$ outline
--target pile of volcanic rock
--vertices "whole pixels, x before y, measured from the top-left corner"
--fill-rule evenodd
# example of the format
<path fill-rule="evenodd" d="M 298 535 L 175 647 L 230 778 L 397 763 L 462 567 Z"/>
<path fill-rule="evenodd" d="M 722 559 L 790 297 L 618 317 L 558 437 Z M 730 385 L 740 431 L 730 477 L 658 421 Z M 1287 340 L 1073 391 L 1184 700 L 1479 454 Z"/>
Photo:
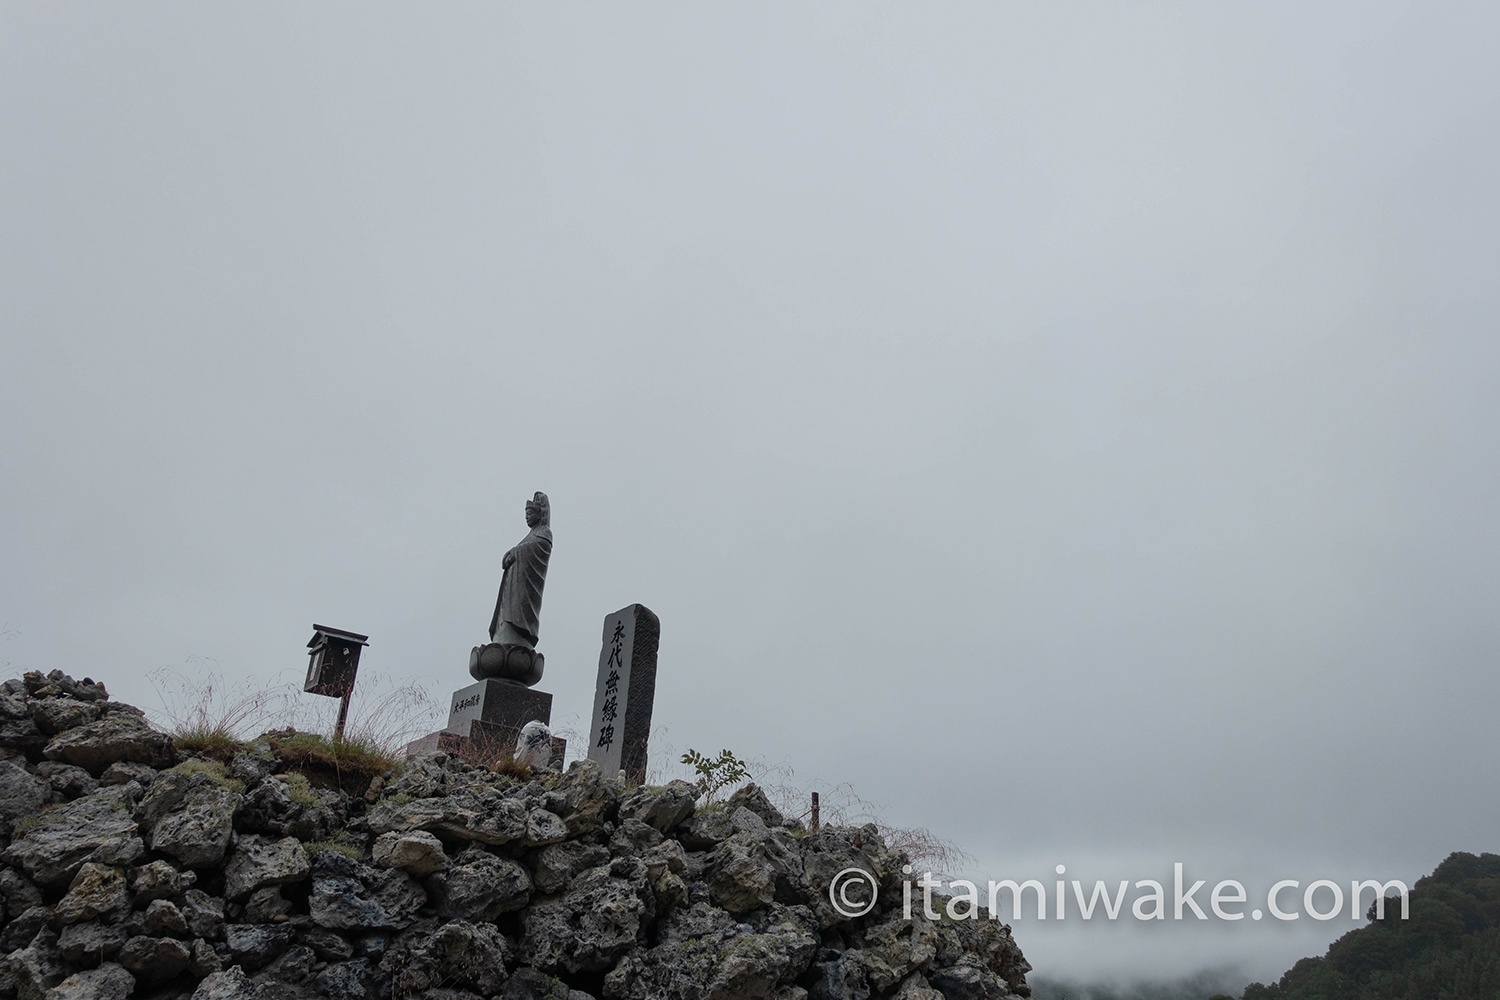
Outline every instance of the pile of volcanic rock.
<path fill-rule="evenodd" d="M 1026 964 L 1007 927 L 993 920 L 953 921 L 901 916 L 903 855 L 888 851 L 874 825 L 807 832 L 785 819 L 754 784 L 743 787 L 722 805 L 696 810 L 697 789 L 684 782 L 632 788 L 586 760 L 523 782 L 439 753 L 409 760 L 356 797 L 289 773 L 264 742 L 223 763 L 184 756 L 133 707 L 109 700 L 103 685 L 53 672 L 0 684 L 0 1000 L 123 1000 L 127 997 L 210 1000 L 554 998 L 560 1000 L 877 998 L 991 1000 L 1027 995 Z M 876 909 L 857 920 L 840 916 L 827 892 L 834 875 L 850 867 L 870 873 L 882 889 Z"/>

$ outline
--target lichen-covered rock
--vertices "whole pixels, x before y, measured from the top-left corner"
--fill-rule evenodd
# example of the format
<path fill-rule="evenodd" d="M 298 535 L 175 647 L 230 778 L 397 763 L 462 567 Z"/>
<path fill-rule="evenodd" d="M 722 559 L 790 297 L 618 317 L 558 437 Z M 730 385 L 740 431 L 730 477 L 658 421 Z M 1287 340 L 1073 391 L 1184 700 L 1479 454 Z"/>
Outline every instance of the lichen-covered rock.
<path fill-rule="evenodd" d="M 301 842 L 291 837 L 275 840 L 255 835 L 248 835 L 240 838 L 225 868 L 225 897 L 231 900 L 242 900 L 258 889 L 271 885 L 278 885 L 306 880 L 312 865 Z"/>
<path fill-rule="evenodd" d="M 558 811 L 566 823 L 569 838 L 578 838 L 596 831 L 606 822 L 613 820 L 624 793 L 623 783 L 617 778 L 605 776 L 596 761 L 586 759 L 573 762 L 558 783 L 556 790 L 561 798 Z"/>
<path fill-rule="evenodd" d="M 382 960 L 379 969 L 390 977 L 394 996 L 407 996 L 435 988 L 472 990 L 483 996 L 496 995 L 506 978 L 506 966 L 511 958 L 507 941 L 492 924 L 455 920 L 439 926 L 424 926 L 416 932 L 401 935 Z"/>
<path fill-rule="evenodd" d="M 610 836 L 609 847 L 612 856 L 619 857 L 640 854 L 651 849 L 663 842 L 664 836 L 651 826 L 635 818 L 621 817 L 615 830 Z"/>
<path fill-rule="evenodd" d="M 256 988 L 243 968 L 231 967 L 221 972 L 214 973 L 202 980 L 192 995 L 191 1000 L 258 1000 Z"/>
<path fill-rule="evenodd" d="M 67 730 L 88 724 L 96 720 L 100 714 L 100 704 L 96 702 L 81 701 L 66 697 L 37 698 L 29 704 L 31 717 L 43 735 L 50 737 Z"/>
<path fill-rule="evenodd" d="M 572 881 L 564 895 L 553 900 L 533 903 L 523 915 L 524 935 L 521 946 L 522 959 L 545 972 L 605 972 L 640 941 L 644 926 L 654 917 L 655 900 L 646 877 L 645 865 L 637 859 L 616 859 L 609 865 L 584 872 Z"/>
<path fill-rule="evenodd" d="M 662 1000 L 762 998 L 773 996 L 779 986 L 787 985 L 806 969 L 819 947 L 811 913 L 805 907 L 785 911 L 768 920 L 763 930 L 753 933 L 727 912 L 702 902 L 673 914 L 662 924 L 660 942 L 652 948 L 630 954 L 605 978 L 604 993 L 611 1000 Z"/>
<path fill-rule="evenodd" d="M 471 847 L 460 854 L 446 870 L 432 876 L 429 880 L 439 913 L 448 919 L 479 921 L 494 920 L 499 914 L 522 909 L 530 899 L 533 887 L 532 879 L 523 866 L 513 860 L 495 855 L 478 847 Z"/>
<path fill-rule="evenodd" d="M 834 909 L 827 893 L 827 888 L 840 871 L 852 867 L 866 871 L 876 879 L 882 899 L 900 899 L 901 890 L 900 857 L 888 851 L 875 824 L 867 824 L 857 829 L 843 828 L 825 828 L 817 833 L 807 835 L 796 842 L 801 853 L 806 885 L 819 891 L 808 891 L 807 898 L 824 930 L 846 923 L 850 920 Z"/>
<path fill-rule="evenodd" d="M 725 810 L 732 815 L 737 808 L 745 808 L 756 814 L 768 827 L 780 827 L 786 824 L 784 816 L 770 801 L 763 790 L 755 782 L 749 782 L 735 791 L 725 803 Z"/>
<path fill-rule="evenodd" d="M 117 919 L 130 911 L 130 899 L 124 873 L 120 868 L 85 862 L 71 883 L 68 890 L 56 907 L 56 918 L 64 924 L 97 919 Z"/>
<path fill-rule="evenodd" d="M 50 802 L 53 790 L 48 782 L 29 773 L 23 768 L 11 761 L 0 760 L 0 835 L 8 836 L 12 831 L 14 822 L 23 817 L 34 815 L 45 805 Z"/>
<path fill-rule="evenodd" d="M 447 867 L 448 860 L 441 842 L 434 834 L 419 830 L 403 833 L 393 831 L 382 834 L 376 840 L 372 849 L 372 860 L 377 866 L 389 868 L 400 868 L 419 878 L 423 878 Z"/>
<path fill-rule="evenodd" d="M 560 842 L 567 838 L 568 832 L 566 824 L 558 815 L 544 808 L 535 808 L 528 810 L 526 832 L 522 842 L 525 847 L 535 847 L 548 845 Z"/>
<path fill-rule="evenodd" d="M 622 819 L 636 819 L 661 832 L 669 831 L 692 814 L 698 794 L 697 787 L 679 779 L 659 787 L 641 785 L 635 788 L 625 795 L 618 808 L 618 816 Z"/>
<path fill-rule="evenodd" d="M 379 833 L 424 830 L 457 838 L 496 846 L 524 840 L 528 832 L 528 809 L 524 801 L 492 786 L 478 785 L 465 787 L 443 798 L 420 799 L 398 804 L 384 802 L 371 811 L 366 821 L 372 832 Z"/>
<path fill-rule="evenodd" d="M 316 856 L 312 872 L 312 890 L 308 903 L 312 921 L 325 929 L 346 931 L 355 929 L 404 928 L 414 921 L 419 910 L 427 904 L 427 893 L 410 875 L 398 869 L 380 869 L 364 865 L 334 851 L 323 851 Z"/>
<path fill-rule="evenodd" d="M 536 858 L 534 879 L 536 890 L 541 893 L 550 895 L 561 891 L 573 877 L 585 870 L 608 864 L 611 858 L 610 851 L 602 845 L 576 840 L 571 840 L 544 848 Z"/>
<path fill-rule="evenodd" d="M 241 805 L 239 817 L 240 828 L 244 830 L 293 837 L 306 841 L 329 838 L 347 820 L 347 796 L 335 790 L 313 788 L 304 776 L 296 774 L 285 775 L 277 774 L 262 778 Z"/>
<path fill-rule="evenodd" d="M 135 978 L 121 966 L 112 962 L 103 964 L 97 968 L 77 973 L 68 977 L 47 993 L 47 1000 L 124 1000 L 134 991 L 136 984 Z"/>
<path fill-rule="evenodd" d="M 31 879 L 44 888 L 61 888 L 69 883 L 86 861 L 109 865 L 126 865 L 137 859 L 145 849 L 125 801 L 117 796 L 100 792 L 44 810 L 37 823 L 22 836 L 13 840 L 0 859 L 24 869 Z"/>
<path fill-rule="evenodd" d="M 763 907 L 775 900 L 776 868 L 769 860 L 764 845 L 748 834 L 737 834 L 718 847 L 706 861 L 704 878 L 709 887 L 713 903 L 731 913 L 743 913 Z"/>
<path fill-rule="evenodd" d="M 150 848 L 171 855 L 187 867 L 202 868 L 217 865 L 222 861 L 234 832 L 233 819 L 243 797 L 203 772 L 174 769 L 161 773 L 134 812 Z"/>
<path fill-rule="evenodd" d="M 132 871 L 131 888 L 137 905 L 160 899 L 169 899 L 179 897 L 197 882 L 197 874 L 192 871 L 180 872 L 168 862 L 157 860 Z"/>
<path fill-rule="evenodd" d="M 45 746 L 43 753 L 46 758 L 83 767 L 96 777 L 117 760 L 143 763 L 159 768 L 172 765 L 175 757 L 169 736 L 151 728 L 141 717 L 125 712 L 113 712 L 95 722 L 60 733 Z"/>

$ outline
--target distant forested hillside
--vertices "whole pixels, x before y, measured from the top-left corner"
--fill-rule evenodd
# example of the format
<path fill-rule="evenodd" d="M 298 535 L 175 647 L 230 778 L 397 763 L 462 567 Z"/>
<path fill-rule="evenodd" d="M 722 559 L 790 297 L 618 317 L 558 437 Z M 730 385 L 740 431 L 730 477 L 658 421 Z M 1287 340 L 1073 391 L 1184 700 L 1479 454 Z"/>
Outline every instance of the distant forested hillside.
<path fill-rule="evenodd" d="M 1388 898 L 1383 920 L 1375 921 L 1373 904 L 1370 913 L 1371 923 L 1340 937 L 1323 957 L 1302 959 L 1273 985 L 1254 983 L 1245 989 L 1242 1000 L 1500 1000 L 1500 855 L 1454 853 L 1411 890 L 1409 920 L 1402 920 L 1399 900 Z"/>

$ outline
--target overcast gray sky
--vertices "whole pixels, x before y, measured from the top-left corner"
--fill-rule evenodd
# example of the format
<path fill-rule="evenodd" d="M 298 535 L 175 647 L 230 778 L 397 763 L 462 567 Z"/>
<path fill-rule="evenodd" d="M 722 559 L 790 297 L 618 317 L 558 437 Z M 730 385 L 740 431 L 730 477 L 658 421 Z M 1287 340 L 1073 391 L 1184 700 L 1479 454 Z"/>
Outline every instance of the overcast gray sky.
<path fill-rule="evenodd" d="M 1497 425 L 1500 124 L 1494 5 L 578 5 L 4 4 L 0 9 L 0 615 L 0 663 L 102 677 L 118 698 L 156 708 L 147 671 L 215 663 L 228 676 L 268 684 L 299 676 L 312 621 L 371 633 L 364 669 L 447 693 L 467 683 L 467 650 L 485 637 L 504 551 L 524 535 L 523 500 L 549 492 L 556 538 L 541 624 L 555 718 L 586 727 L 603 615 L 638 600 L 661 615 L 657 758 L 695 746 L 792 766 L 799 781 L 850 785 L 896 825 L 923 825 L 966 848 L 985 877 L 1170 878 L 1174 860 L 1206 879 L 1417 878 L 1454 850 L 1497 850 Z M 1352 925 L 1016 926 L 1033 964 L 1054 977 L 1176 972 L 1227 961 L 1270 978 Z"/>

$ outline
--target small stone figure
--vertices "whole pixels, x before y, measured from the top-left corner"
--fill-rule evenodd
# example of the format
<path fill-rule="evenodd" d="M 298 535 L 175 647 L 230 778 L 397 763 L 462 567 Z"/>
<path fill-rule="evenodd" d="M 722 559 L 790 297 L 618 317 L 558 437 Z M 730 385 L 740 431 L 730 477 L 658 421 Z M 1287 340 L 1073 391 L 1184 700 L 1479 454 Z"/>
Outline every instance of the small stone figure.
<path fill-rule="evenodd" d="M 519 734 L 514 755 L 516 761 L 528 764 L 535 768 L 545 769 L 552 760 L 552 733 L 544 723 L 535 720 L 526 724 Z"/>
<path fill-rule="evenodd" d="M 531 530 L 520 542 L 506 553 L 502 560 L 503 574 L 494 614 L 490 626 L 490 643 L 471 652 L 470 674 L 477 679 L 497 678 L 516 681 L 529 686 L 541 680 L 545 658 L 535 650 L 539 633 L 539 617 L 546 572 L 552 546 L 549 500 L 543 492 L 537 492 L 526 504 L 526 521 Z"/>

